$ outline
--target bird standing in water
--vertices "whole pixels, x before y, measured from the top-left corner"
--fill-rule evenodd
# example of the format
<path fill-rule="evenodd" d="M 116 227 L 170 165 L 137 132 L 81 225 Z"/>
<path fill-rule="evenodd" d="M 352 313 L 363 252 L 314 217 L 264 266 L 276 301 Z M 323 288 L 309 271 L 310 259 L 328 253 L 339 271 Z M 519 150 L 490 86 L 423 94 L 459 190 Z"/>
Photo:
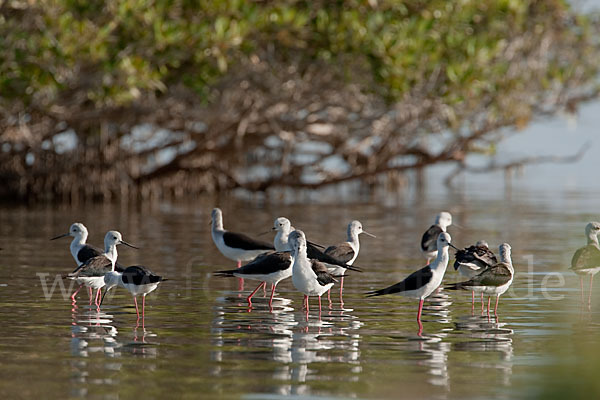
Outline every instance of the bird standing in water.
<path fill-rule="evenodd" d="M 580 276 L 580 284 L 581 288 L 582 304 L 585 304 L 583 281 L 584 276 L 589 275 L 590 279 L 588 301 L 588 309 L 591 309 L 592 288 L 594 275 L 600 271 L 600 247 L 598 239 L 598 235 L 600 232 L 600 222 L 589 222 L 585 228 L 585 233 L 587 240 L 587 245 L 578 249 L 573 255 L 571 263 L 571 270 Z"/>

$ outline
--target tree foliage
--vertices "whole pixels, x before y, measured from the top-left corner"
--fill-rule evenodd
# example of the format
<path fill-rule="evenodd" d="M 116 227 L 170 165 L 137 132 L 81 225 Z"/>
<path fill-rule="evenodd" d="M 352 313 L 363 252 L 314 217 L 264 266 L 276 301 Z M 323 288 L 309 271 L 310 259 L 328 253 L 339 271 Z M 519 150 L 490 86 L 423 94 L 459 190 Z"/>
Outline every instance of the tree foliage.
<path fill-rule="evenodd" d="M 560 0 L 360 1 L 125 0 L 120 2 L 71 0 L 9 1 L 0 2 L 0 175 L 4 196 L 104 196 L 148 194 L 180 194 L 240 187 L 263 191 L 276 186 L 311 187 L 374 176 L 440 162 L 452 162 L 464 168 L 466 154 L 492 151 L 501 127 L 522 127 L 537 116 L 574 108 L 580 101 L 597 97 L 599 54 L 594 16 L 580 16 Z"/>

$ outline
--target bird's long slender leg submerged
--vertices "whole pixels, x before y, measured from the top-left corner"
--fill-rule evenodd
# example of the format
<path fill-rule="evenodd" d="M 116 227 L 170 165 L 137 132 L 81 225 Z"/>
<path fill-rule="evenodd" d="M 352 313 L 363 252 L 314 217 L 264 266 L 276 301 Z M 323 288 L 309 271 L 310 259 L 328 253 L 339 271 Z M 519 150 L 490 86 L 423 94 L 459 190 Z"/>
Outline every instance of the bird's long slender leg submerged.
<path fill-rule="evenodd" d="M 421 319 L 422 311 L 424 300 L 425 299 L 420 299 L 419 304 L 418 312 L 417 316 L 417 320 L 420 321 Z"/>
<path fill-rule="evenodd" d="M 319 308 L 319 319 L 321 319 L 321 296 L 318 296 Z"/>
<path fill-rule="evenodd" d="M 423 327 L 421 320 L 422 311 L 424 299 L 420 299 L 419 304 L 419 306 L 417 316 L 417 321 L 419 329 L 418 330 L 417 335 L 422 337 Z"/>
<path fill-rule="evenodd" d="M 139 312 L 137 300 L 137 296 L 134 296 L 134 302 L 136 310 L 137 317 L 139 321 Z"/>
<path fill-rule="evenodd" d="M 98 308 L 100 307 L 100 303 L 99 302 L 100 298 L 101 288 L 97 289 L 97 290 L 95 298 L 94 303 L 97 307 Z"/>
<path fill-rule="evenodd" d="M 269 306 L 271 313 L 272 311 L 272 303 L 276 286 L 276 284 L 272 284 L 271 293 L 269 301 Z"/>
<path fill-rule="evenodd" d="M 591 309 L 591 304 L 592 292 L 592 288 L 594 275 L 591 275 L 590 278 L 589 294 L 588 297 L 588 309 Z"/>
<path fill-rule="evenodd" d="M 482 291 L 481 296 L 481 314 L 483 317 L 484 311 L 484 296 Z"/>
<path fill-rule="evenodd" d="M 255 294 L 261 287 L 266 286 L 266 282 L 261 282 L 258 286 L 247 298 L 247 299 L 249 306 L 252 306 L 252 302 L 251 299 Z"/>
<path fill-rule="evenodd" d="M 494 311 L 494 315 L 497 316 L 497 311 L 499 300 L 500 295 L 497 295 L 496 303 L 495 306 Z"/>
<path fill-rule="evenodd" d="M 82 283 L 77 289 L 71 296 L 72 297 L 70 297 L 72 301 L 75 301 L 75 297 L 84 285 Z"/>
<path fill-rule="evenodd" d="M 243 291 L 244 289 L 244 279 L 242 278 L 238 278 L 238 289 L 239 291 Z M 237 267 L 238 269 L 241 268 L 242 264 L 241 260 L 238 260 L 237 263 Z"/>

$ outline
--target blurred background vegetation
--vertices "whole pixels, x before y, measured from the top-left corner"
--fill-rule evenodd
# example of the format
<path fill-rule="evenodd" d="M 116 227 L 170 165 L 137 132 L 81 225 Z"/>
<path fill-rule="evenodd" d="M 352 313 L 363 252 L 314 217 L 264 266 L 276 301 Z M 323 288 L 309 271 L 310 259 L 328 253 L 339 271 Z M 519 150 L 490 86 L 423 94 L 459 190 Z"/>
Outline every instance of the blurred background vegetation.
<path fill-rule="evenodd" d="M 533 119 L 564 111 L 574 113 L 579 103 L 598 97 L 599 42 L 595 14 L 579 15 L 563 0 L 400 1 L 250 1 L 134 0 L 89 2 L 81 0 L 0 0 L 0 198 L 27 201 L 168 197 L 235 189 L 272 192 L 286 188 L 314 188 L 345 182 L 384 184 L 395 190 L 404 183 L 402 172 L 440 163 L 451 163 L 455 174 L 469 168 L 466 158 L 469 154 L 492 154 L 504 128 L 523 128 Z"/>

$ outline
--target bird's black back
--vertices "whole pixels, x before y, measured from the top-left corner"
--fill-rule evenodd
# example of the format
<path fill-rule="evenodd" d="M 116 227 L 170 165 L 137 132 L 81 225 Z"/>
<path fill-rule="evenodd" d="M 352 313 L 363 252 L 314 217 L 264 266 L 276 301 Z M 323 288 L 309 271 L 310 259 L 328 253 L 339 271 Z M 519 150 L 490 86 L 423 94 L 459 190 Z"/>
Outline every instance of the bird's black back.
<path fill-rule="evenodd" d="M 369 297 L 376 296 L 384 295 L 408 291 L 416 290 L 427 284 L 433 278 L 433 273 L 430 267 L 426 266 L 419 270 L 414 272 L 402 281 L 396 284 L 380 290 L 374 291 L 368 293 Z"/>
<path fill-rule="evenodd" d="M 421 242 L 421 249 L 428 252 L 437 250 L 437 239 L 440 233 L 444 232 L 439 225 L 433 225 L 423 234 Z"/>
<path fill-rule="evenodd" d="M 461 250 L 457 250 L 455 254 L 455 259 L 454 268 L 456 271 L 461 263 L 469 263 L 478 265 L 481 268 L 487 268 L 496 264 L 497 263 L 497 259 L 493 252 L 485 245 L 472 245 L 467 248 Z"/>
<path fill-rule="evenodd" d="M 163 277 L 156 275 L 145 266 L 138 265 L 136 266 L 129 266 L 123 271 L 122 278 L 124 284 L 142 285 L 147 284 L 161 282 L 163 279 Z"/>
<path fill-rule="evenodd" d="M 245 250 L 274 250 L 274 246 L 269 243 L 251 238 L 249 236 L 239 233 L 225 231 L 223 235 L 223 239 L 225 244 L 230 247 Z"/>
<path fill-rule="evenodd" d="M 328 271 L 327 267 L 322 263 L 317 260 L 313 259 L 311 262 L 311 267 L 313 271 L 317 276 L 317 280 L 320 285 L 324 286 L 330 283 L 335 283 L 336 281 L 332 275 Z"/>
<path fill-rule="evenodd" d="M 291 268 L 291 256 L 290 252 L 275 252 L 266 252 L 259 255 L 247 264 L 239 268 L 235 269 L 214 272 L 217 275 L 232 276 L 236 273 L 250 275 L 266 275 Z"/>
<path fill-rule="evenodd" d="M 77 252 L 77 258 L 80 263 L 84 263 L 90 259 L 96 257 L 103 255 L 104 253 L 102 250 L 94 246 L 86 244 Z M 117 262 L 114 269 L 118 272 L 124 272 L 125 267 Z"/>
<path fill-rule="evenodd" d="M 346 262 L 352 260 L 350 258 L 346 260 L 338 258 L 333 255 L 328 253 L 329 248 L 324 252 L 313 244 L 307 242 L 307 257 L 310 259 L 315 259 L 324 263 L 335 265 L 345 268 L 357 271 L 360 271 L 360 268 L 352 266 L 347 265 Z"/>

